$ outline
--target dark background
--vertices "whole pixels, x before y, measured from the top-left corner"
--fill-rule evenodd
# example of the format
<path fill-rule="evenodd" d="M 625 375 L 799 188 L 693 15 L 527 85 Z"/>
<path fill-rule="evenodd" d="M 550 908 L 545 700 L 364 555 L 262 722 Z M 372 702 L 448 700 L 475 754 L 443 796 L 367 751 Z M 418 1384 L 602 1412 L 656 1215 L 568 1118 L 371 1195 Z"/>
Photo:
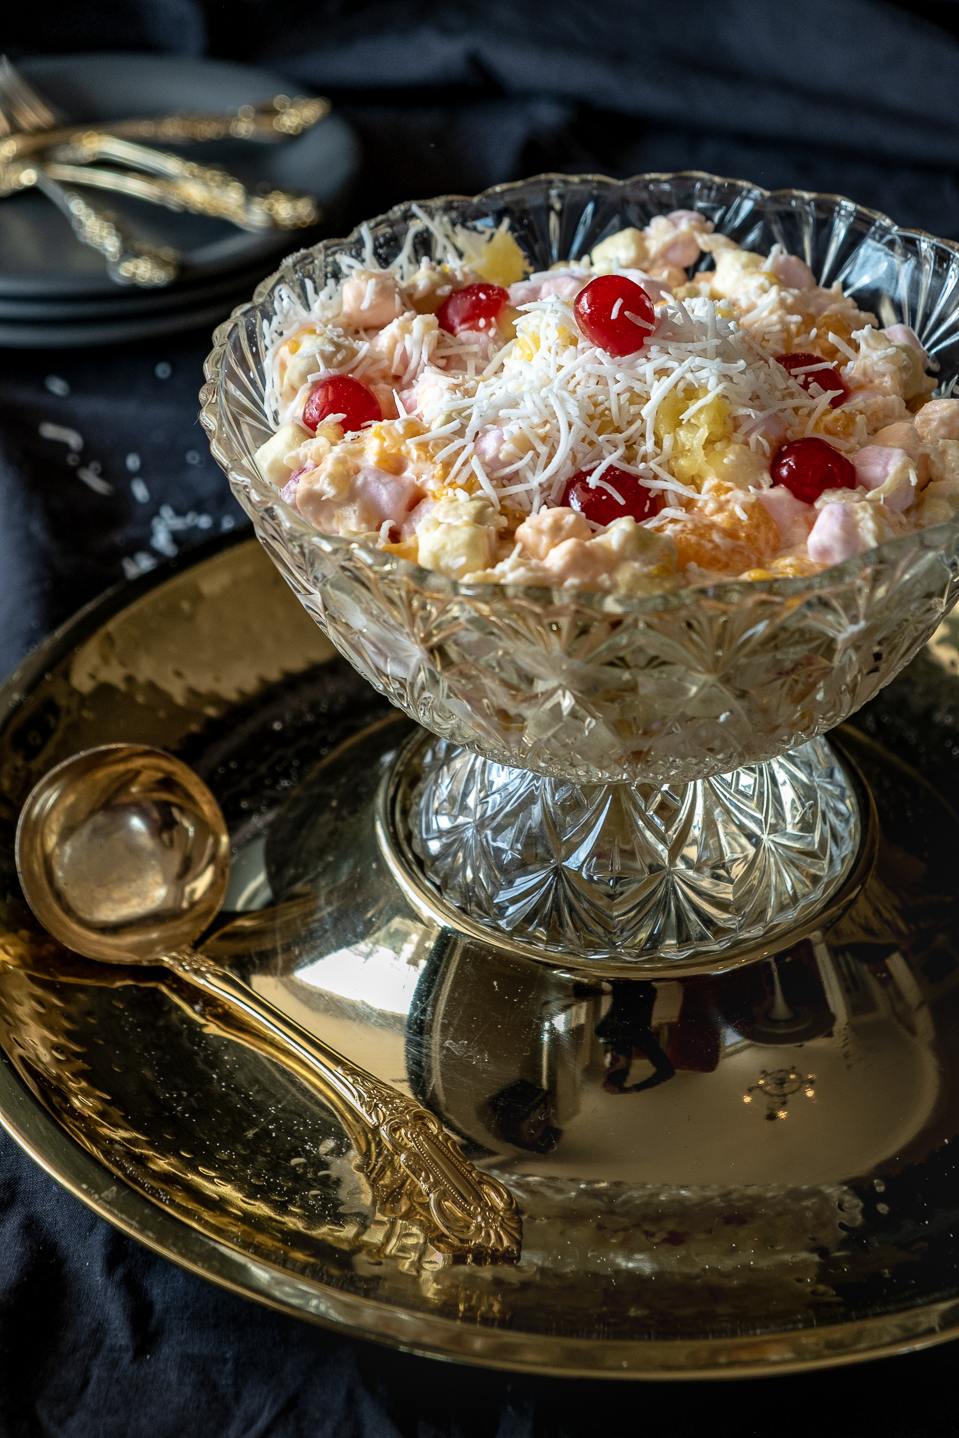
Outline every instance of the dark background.
<path fill-rule="evenodd" d="M 328 93 L 362 139 L 365 164 L 349 217 L 352 223 L 411 197 L 477 189 L 547 169 L 625 176 L 639 171 L 696 168 L 760 183 L 842 193 L 903 223 L 959 239 L 959 5 L 952 0 L 897 5 L 888 0 L 734 0 L 678 5 L 656 0 L 257 0 L 48 0 L 5 8 L 0 44 L 12 57 L 110 49 L 216 56 L 268 66 L 290 77 L 290 87 Z M 654 1438 L 855 1437 L 938 1438 L 957 1429 L 951 1392 L 956 1346 L 820 1374 L 726 1383 L 647 1385 L 538 1379 L 453 1367 L 351 1342 L 221 1293 L 124 1239 L 65 1194 L 3 1138 L 0 1142 L 0 1435 L 4 1438 L 298 1438 L 316 1435 L 521 1438 L 628 1429 Z M 0 673 L 87 600 L 124 577 L 124 559 L 186 549 L 209 535 L 244 523 L 196 423 L 196 396 L 210 336 L 201 333 L 115 349 L 49 353 L 0 351 Z M 44 420 L 77 428 L 114 492 L 102 497 L 78 481 L 61 444 L 38 436 Z"/>

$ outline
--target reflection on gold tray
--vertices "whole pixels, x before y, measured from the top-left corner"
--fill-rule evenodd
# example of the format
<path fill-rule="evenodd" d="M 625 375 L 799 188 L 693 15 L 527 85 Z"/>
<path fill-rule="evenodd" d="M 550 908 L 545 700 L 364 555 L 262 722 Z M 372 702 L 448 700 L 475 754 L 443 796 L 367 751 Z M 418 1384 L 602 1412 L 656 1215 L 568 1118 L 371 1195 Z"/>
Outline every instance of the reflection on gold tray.
<path fill-rule="evenodd" d="M 28 661 L 2 692 L 9 711 L 0 740 L 0 859 L 4 880 L 0 935 L 0 1117 L 13 1136 L 55 1177 L 105 1217 L 174 1260 L 244 1294 L 356 1334 L 451 1358 L 565 1374 L 672 1376 L 763 1373 L 841 1362 L 928 1343 L 959 1330 L 959 1182 L 951 1143 L 959 1127 L 959 910 L 953 874 L 959 823 L 947 801 L 959 795 L 959 678 L 949 626 L 860 721 L 900 753 L 849 727 L 837 737 L 874 792 L 880 824 L 877 869 L 848 914 L 777 959 L 718 976 L 658 982 L 577 977 L 505 951 L 476 963 L 470 947 L 410 908 L 378 859 L 371 804 L 390 758 L 412 731 L 334 652 L 252 540 L 143 580 L 137 599 L 107 595 Z M 120 740 L 160 745 L 182 756 L 212 787 L 225 812 L 235 849 L 231 893 L 204 946 L 320 1038 L 433 1108 L 460 1137 L 469 1156 L 507 1182 L 524 1212 L 524 1253 L 518 1268 L 477 1268 L 444 1261 L 411 1227 L 375 1215 L 337 1119 L 305 1086 L 222 1030 L 194 993 L 166 971 L 108 968 L 67 953 L 40 931 L 17 891 L 11 847 L 19 805 L 40 774 L 77 749 Z M 361 898 L 367 934 L 336 932 L 330 895 L 345 883 Z M 915 737 L 928 783 L 901 760 Z"/>

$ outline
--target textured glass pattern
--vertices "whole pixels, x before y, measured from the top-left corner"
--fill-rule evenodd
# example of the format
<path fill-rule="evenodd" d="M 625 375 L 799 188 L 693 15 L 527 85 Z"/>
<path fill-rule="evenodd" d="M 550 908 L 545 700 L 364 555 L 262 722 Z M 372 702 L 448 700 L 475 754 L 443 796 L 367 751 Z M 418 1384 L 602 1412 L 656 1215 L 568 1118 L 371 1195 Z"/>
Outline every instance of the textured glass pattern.
<path fill-rule="evenodd" d="M 363 254 L 360 231 L 294 255 L 219 331 L 207 367 L 203 417 L 213 449 L 269 552 L 300 599 L 351 662 L 394 703 L 443 739 L 468 746 L 497 763 L 588 783 L 638 781 L 660 785 L 704 778 L 774 757 L 839 723 L 893 677 L 927 639 L 956 597 L 959 522 L 900 539 L 815 577 L 758 584 L 737 582 L 647 599 L 457 583 L 356 541 L 317 534 L 257 473 L 251 456 L 270 432 L 264 408 L 265 325 L 290 292 L 308 302 L 310 286 L 325 284 L 337 253 Z M 423 204 L 422 211 L 441 210 L 459 222 L 498 223 L 505 217 L 536 268 L 583 253 L 606 235 L 675 208 L 697 208 L 745 246 L 767 251 L 775 241 L 805 258 L 824 283 L 836 281 L 884 323 L 909 322 L 940 363 L 940 392 L 948 392 L 959 371 L 959 254 L 955 248 L 839 198 L 780 192 L 694 173 L 640 177 L 621 183 L 593 177 L 548 176 L 491 190 L 475 199 L 447 198 Z M 412 214 L 401 206 L 368 227 L 378 258 L 386 263 L 397 254 Z M 432 253 L 434 238 L 427 230 L 416 241 L 420 254 Z"/>
<path fill-rule="evenodd" d="M 686 785 L 585 785 L 507 768 L 441 742 L 427 753 L 413 804 L 412 840 L 427 875 L 449 902 L 502 931 L 558 952 L 624 959 L 635 950 L 645 962 L 659 954 L 673 959 L 773 936 L 800 922 L 838 887 L 857 853 L 860 836 L 857 800 L 845 773 L 826 742 L 820 739 L 799 747 L 786 757 Z"/>

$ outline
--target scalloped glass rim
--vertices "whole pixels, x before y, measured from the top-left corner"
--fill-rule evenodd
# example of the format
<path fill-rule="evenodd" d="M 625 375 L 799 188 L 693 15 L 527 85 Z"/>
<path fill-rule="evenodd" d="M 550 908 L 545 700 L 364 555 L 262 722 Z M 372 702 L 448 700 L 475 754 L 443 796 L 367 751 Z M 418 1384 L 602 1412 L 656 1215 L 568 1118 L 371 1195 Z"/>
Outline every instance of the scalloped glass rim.
<path fill-rule="evenodd" d="M 732 604 L 759 593 L 785 599 L 850 583 L 880 555 L 892 560 L 922 539 L 921 547 L 939 548 L 959 529 L 959 519 L 898 537 L 815 575 L 762 581 L 730 580 L 643 596 L 612 595 L 601 591 L 511 585 L 462 583 L 381 550 L 360 539 L 323 534 L 315 529 L 261 477 L 251 462 L 238 474 L 234 457 L 226 453 L 221 442 L 217 390 L 232 333 L 252 316 L 275 313 L 272 301 L 279 286 L 308 267 L 314 274 L 322 261 L 363 245 L 365 236 L 381 227 L 403 225 L 414 219 L 412 204 L 429 213 L 493 201 L 543 183 L 565 189 L 583 184 L 613 194 L 639 184 L 673 185 L 678 181 L 698 181 L 739 191 L 741 200 L 761 201 L 770 208 L 798 208 L 798 204 L 840 207 L 870 222 L 889 239 L 913 239 L 949 252 L 959 272 L 959 244 L 930 235 L 927 231 L 896 226 L 888 216 L 840 196 L 792 189 L 767 191 L 760 186 L 699 171 L 643 173 L 621 181 L 593 174 L 573 175 L 548 172 L 523 180 L 491 187 L 474 196 L 448 194 L 429 200 L 403 203 L 355 228 L 346 238 L 326 240 L 288 256 L 276 272 L 257 285 L 252 301 L 237 308 L 213 333 L 214 347 L 203 366 L 207 381 L 201 392 L 201 422 L 209 434 L 212 453 L 232 479 L 250 487 L 261 508 L 269 506 L 293 539 L 336 552 L 352 551 L 374 567 L 406 575 L 418 585 L 435 593 L 491 600 L 498 595 L 548 606 L 572 601 L 594 606 L 604 612 L 640 614 L 685 606 L 703 597 Z M 948 376 L 949 384 L 959 376 L 959 351 L 954 374 Z M 935 343 L 929 339 L 927 350 L 937 354 Z M 908 303 L 900 297 L 908 321 Z"/>

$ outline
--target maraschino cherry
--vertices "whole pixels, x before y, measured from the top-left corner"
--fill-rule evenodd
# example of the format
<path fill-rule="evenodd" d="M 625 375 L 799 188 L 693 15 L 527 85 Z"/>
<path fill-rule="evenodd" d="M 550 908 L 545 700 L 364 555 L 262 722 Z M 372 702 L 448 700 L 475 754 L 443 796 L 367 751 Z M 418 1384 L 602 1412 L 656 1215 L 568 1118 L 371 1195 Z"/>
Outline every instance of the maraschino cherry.
<path fill-rule="evenodd" d="M 345 434 L 359 431 L 365 423 L 382 420 L 381 407 L 374 393 L 364 384 L 349 375 L 334 375 L 316 382 L 310 390 L 302 415 L 302 422 L 312 433 L 329 416 L 342 415 L 341 425 Z"/>
<path fill-rule="evenodd" d="M 836 408 L 843 404 L 849 393 L 848 388 L 835 366 L 823 367 L 825 363 L 820 356 L 810 353 L 799 352 L 777 356 L 777 362 L 786 369 L 803 389 L 810 393 L 812 386 L 818 386 L 822 391 L 835 392 L 829 402 L 830 408 Z"/>
<path fill-rule="evenodd" d="M 779 452 L 771 467 L 773 482 L 786 488 L 799 500 L 812 505 L 827 489 L 856 488 L 858 481 L 856 469 L 850 461 L 825 441 L 816 437 L 804 437 L 786 444 Z"/>
<path fill-rule="evenodd" d="M 642 287 L 623 275 L 611 274 L 596 277 L 577 294 L 574 304 L 574 313 L 580 329 L 589 342 L 616 357 L 631 355 L 641 348 L 655 324 L 655 311 L 649 296 Z"/>
<path fill-rule="evenodd" d="M 489 331 L 493 329 L 501 312 L 509 302 L 509 294 L 503 287 L 490 283 L 478 282 L 453 292 L 438 309 L 436 316 L 439 327 L 455 336 L 464 331 Z"/>
<path fill-rule="evenodd" d="M 598 483 L 594 488 L 589 483 L 590 471 L 579 471 L 566 484 L 560 503 L 580 513 L 588 520 L 597 524 L 606 525 L 617 519 L 629 516 L 640 522 L 659 512 L 655 495 L 630 474 L 614 466 L 602 470 L 601 481 L 619 494 L 621 501 Z"/>

